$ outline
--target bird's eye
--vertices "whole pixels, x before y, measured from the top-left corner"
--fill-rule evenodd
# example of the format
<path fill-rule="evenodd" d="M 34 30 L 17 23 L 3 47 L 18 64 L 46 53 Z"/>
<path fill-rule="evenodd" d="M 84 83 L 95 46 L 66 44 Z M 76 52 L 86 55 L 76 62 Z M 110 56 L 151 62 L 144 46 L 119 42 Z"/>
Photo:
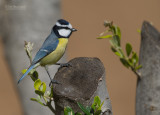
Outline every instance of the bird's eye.
<path fill-rule="evenodd" d="M 58 29 L 71 29 L 67 27 L 62 27 L 58 26 Z"/>
<path fill-rule="evenodd" d="M 65 27 L 62 28 L 66 29 L 70 29 L 71 28 Z"/>

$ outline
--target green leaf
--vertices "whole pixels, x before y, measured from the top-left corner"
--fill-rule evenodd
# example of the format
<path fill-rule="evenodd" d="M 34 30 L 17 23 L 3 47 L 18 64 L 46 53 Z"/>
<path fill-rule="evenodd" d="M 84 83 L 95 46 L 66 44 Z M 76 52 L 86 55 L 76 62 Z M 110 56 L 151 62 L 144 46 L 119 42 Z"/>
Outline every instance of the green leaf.
<path fill-rule="evenodd" d="M 94 99 L 94 103 L 96 103 L 99 107 L 101 103 L 100 97 L 99 96 L 95 96 Z"/>
<path fill-rule="evenodd" d="M 128 57 L 129 57 L 132 51 L 132 47 L 130 43 L 127 43 L 126 46 L 126 52 Z"/>
<path fill-rule="evenodd" d="M 112 47 L 116 47 L 116 45 L 113 39 L 109 40 L 109 41 Z"/>
<path fill-rule="evenodd" d="M 142 65 L 138 65 L 136 68 L 137 71 L 139 69 L 142 68 Z"/>
<path fill-rule="evenodd" d="M 38 78 L 38 72 L 36 71 L 34 71 L 32 75 L 30 75 L 33 81 L 35 82 Z"/>
<path fill-rule="evenodd" d="M 112 38 L 114 36 L 112 35 L 105 35 L 107 36 L 103 36 L 96 38 L 99 39 L 105 39 Z"/>
<path fill-rule="evenodd" d="M 101 110 L 102 105 L 103 107 L 104 102 L 105 101 L 103 101 L 97 110 Z"/>
<path fill-rule="evenodd" d="M 39 79 L 37 79 L 34 84 L 35 92 L 37 94 L 41 96 L 44 95 L 44 94 L 46 90 L 46 83 L 45 82 L 41 82 L 41 80 Z"/>
<path fill-rule="evenodd" d="M 72 109 L 73 108 L 71 108 L 67 106 L 67 107 L 64 108 L 64 115 L 74 115 L 74 113 Z"/>
<path fill-rule="evenodd" d="M 119 47 L 118 42 L 114 37 L 113 39 L 109 40 L 110 43 L 112 47 L 117 48 Z"/>
<path fill-rule="evenodd" d="M 132 59 L 134 66 L 137 64 L 139 59 L 136 52 L 133 52 L 132 57 Z"/>
<path fill-rule="evenodd" d="M 41 85 L 41 81 L 42 80 L 38 79 L 34 82 L 34 86 L 35 90 L 39 90 L 39 89 Z"/>
<path fill-rule="evenodd" d="M 117 52 L 117 50 L 113 47 L 111 47 L 111 49 L 113 52 Z"/>
<path fill-rule="evenodd" d="M 130 57 L 128 60 L 129 65 L 132 66 L 133 66 L 133 61 Z"/>
<path fill-rule="evenodd" d="M 130 58 L 127 60 L 131 63 L 132 63 L 132 59 Z"/>
<path fill-rule="evenodd" d="M 39 90 L 35 90 L 35 93 L 40 96 L 44 95 L 44 92 L 43 92 Z"/>
<path fill-rule="evenodd" d="M 136 52 L 135 58 L 137 63 L 138 63 L 139 59 L 138 55 L 137 54 Z"/>
<path fill-rule="evenodd" d="M 117 45 L 115 46 L 120 46 L 120 39 L 118 35 L 114 35 L 113 38 L 113 42 Z"/>
<path fill-rule="evenodd" d="M 128 68 L 130 66 L 128 62 L 126 62 L 128 61 L 123 58 L 120 58 L 121 63 L 126 67 Z"/>
<path fill-rule="evenodd" d="M 82 115 L 82 114 L 78 112 L 74 115 Z"/>
<path fill-rule="evenodd" d="M 112 35 L 116 35 L 116 29 L 114 25 L 113 25 L 111 26 L 110 27 L 110 31 L 114 34 Z"/>
<path fill-rule="evenodd" d="M 124 56 L 123 53 L 121 49 L 117 50 L 113 47 L 111 47 L 112 51 L 118 56 L 121 58 L 125 57 Z"/>
<path fill-rule="evenodd" d="M 46 90 L 46 83 L 44 82 L 43 81 L 40 87 L 40 89 L 44 94 Z M 41 89 L 41 87 L 42 87 L 42 88 Z"/>
<path fill-rule="evenodd" d="M 38 101 L 37 100 L 36 98 L 30 98 L 30 100 L 34 101 Z"/>
<path fill-rule="evenodd" d="M 116 35 L 120 36 L 118 37 L 121 38 L 121 32 L 119 27 L 117 25 L 115 28 Z"/>
<path fill-rule="evenodd" d="M 102 111 L 103 110 L 99 110 L 95 112 L 94 115 L 100 115 Z"/>
<path fill-rule="evenodd" d="M 119 52 L 115 52 L 115 54 L 121 58 L 122 58 L 122 54 Z"/>
<path fill-rule="evenodd" d="M 92 105 L 90 106 L 92 107 L 94 111 L 98 108 L 99 108 L 101 104 L 101 100 L 100 100 L 99 96 L 95 96 L 94 99 L 94 101 Z"/>
<path fill-rule="evenodd" d="M 30 100 L 37 102 L 42 105 L 44 106 L 46 105 L 39 100 L 40 99 L 31 98 Z"/>
<path fill-rule="evenodd" d="M 20 72 L 22 72 L 23 75 L 27 70 L 28 69 L 24 69 Z"/>
<path fill-rule="evenodd" d="M 86 106 L 86 109 L 90 112 L 91 111 L 91 107 L 90 106 Z"/>
<path fill-rule="evenodd" d="M 78 102 L 77 103 L 80 108 L 86 115 L 90 115 L 90 111 L 87 110 L 89 109 L 86 109 L 83 105 Z"/>

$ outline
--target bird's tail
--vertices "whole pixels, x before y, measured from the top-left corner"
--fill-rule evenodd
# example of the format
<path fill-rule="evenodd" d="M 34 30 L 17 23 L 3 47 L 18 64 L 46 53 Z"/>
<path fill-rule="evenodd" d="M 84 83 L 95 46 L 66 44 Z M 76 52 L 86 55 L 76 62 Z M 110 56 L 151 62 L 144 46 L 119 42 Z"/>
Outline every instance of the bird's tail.
<path fill-rule="evenodd" d="M 27 76 L 30 71 L 37 65 L 35 64 L 33 65 L 31 65 L 28 69 L 18 81 L 18 85 L 22 79 L 26 76 Z"/>

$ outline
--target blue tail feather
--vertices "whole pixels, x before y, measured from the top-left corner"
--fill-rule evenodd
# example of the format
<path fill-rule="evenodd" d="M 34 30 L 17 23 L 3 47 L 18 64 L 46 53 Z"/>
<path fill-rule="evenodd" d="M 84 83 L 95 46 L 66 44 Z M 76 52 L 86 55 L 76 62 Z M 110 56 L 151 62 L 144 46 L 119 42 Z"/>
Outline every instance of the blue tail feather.
<path fill-rule="evenodd" d="M 27 76 L 30 71 L 35 67 L 35 63 L 34 65 L 30 66 L 28 69 L 18 81 L 18 85 L 22 79 L 26 76 Z"/>

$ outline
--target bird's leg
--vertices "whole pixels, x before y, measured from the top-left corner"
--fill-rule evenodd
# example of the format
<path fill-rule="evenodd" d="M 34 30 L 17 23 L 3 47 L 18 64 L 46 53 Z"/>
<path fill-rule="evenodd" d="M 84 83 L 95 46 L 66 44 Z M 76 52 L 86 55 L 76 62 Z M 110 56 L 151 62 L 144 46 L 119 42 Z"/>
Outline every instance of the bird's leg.
<path fill-rule="evenodd" d="M 45 66 L 45 70 L 46 70 L 49 77 L 51 81 L 49 84 L 50 87 L 51 85 L 52 84 L 60 84 L 58 81 L 51 79 L 51 77 L 48 70 L 48 66 Z"/>
<path fill-rule="evenodd" d="M 61 66 L 57 69 L 59 70 L 60 68 L 67 67 L 71 67 L 73 66 L 69 63 L 57 63 L 54 65 L 59 65 Z"/>

